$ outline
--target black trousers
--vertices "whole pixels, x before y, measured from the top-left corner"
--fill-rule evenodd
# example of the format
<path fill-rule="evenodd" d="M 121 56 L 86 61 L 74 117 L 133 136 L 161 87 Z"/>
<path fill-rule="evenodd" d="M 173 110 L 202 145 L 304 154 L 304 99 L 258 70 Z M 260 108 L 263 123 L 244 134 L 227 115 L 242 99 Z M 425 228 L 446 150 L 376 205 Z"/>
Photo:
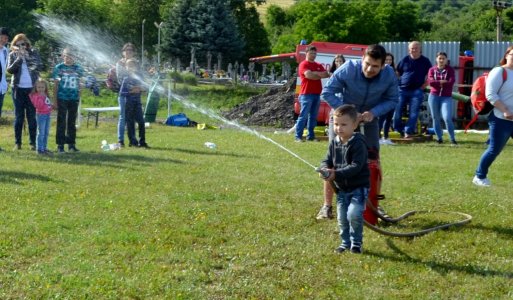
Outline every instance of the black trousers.
<path fill-rule="evenodd" d="M 33 90 L 30 88 L 13 88 L 13 98 L 15 113 L 14 129 L 15 137 L 15 143 L 21 145 L 22 143 L 22 133 L 23 125 L 25 117 L 26 117 L 28 125 L 30 141 L 30 145 L 34 145 L 35 147 L 36 141 L 37 124 L 36 119 L 36 111 L 29 97 L 29 93 Z"/>
<path fill-rule="evenodd" d="M 76 121 L 78 110 L 79 101 L 71 100 L 58 100 L 57 103 L 58 105 L 57 116 L 56 145 L 62 145 L 66 144 L 73 145 L 75 144 L 76 134 Z"/>
<path fill-rule="evenodd" d="M 125 107 L 125 117 L 128 137 L 130 144 L 136 145 L 141 144 L 145 144 L 145 125 L 141 102 L 127 100 Z M 138 142 L 135 133 L 135 125 L 136 121 L 138 124 L 139 136 L 139 140 Z"/>

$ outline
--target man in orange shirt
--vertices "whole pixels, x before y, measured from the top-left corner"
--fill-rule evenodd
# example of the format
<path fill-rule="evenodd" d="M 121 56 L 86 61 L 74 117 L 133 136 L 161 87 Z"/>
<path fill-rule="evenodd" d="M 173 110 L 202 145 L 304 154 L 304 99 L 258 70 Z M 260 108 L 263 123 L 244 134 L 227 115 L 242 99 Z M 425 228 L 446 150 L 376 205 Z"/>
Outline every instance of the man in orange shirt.
<path fill-rule="evenodd" d="M 321 79 L 329 77 L 328 73 L 323 66 L 315 61 L 317 50 L 315 46 L 309 46 L 306 50 L 306 59 L 300 63 L 298 72 L 301 79 L 301 84 L 299 98 L 300 108 L 300 112 L 297 120 L 295 138 L 296 142 L 302 142 L 303 133 L 306 123 L 308 123 L 308 130 L 307 141 L 316 141 L 314 129 L 317 124 L 317 120 L 320 104 L 320 96 L 322 89 L 322 84 Z"/>

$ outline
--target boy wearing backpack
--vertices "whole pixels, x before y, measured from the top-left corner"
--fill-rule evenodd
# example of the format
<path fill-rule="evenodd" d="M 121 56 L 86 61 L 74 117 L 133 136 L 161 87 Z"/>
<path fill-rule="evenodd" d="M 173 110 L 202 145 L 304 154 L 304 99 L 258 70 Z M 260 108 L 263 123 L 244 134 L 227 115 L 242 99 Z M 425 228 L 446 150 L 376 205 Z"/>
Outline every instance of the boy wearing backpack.
<path fill-rule="evenodd" d="M 486 99 L 493 105 L 493 109 L 488 118 L 489 130 L 489 143 L 487 148 L 481 157 L 473 179 L 473 183 L 478 186 L 487 187 L 491 185 L 488 175 L 489 168 L 505 146 L 509 138 L 513 136 L 513 46 L 509 46 L 500 62 L 500 66 L 493 69 L 489 74 L 486 80 Z M 504 82 L 503 73 L 504 69 L 507 74 L 507 78 Z"/>

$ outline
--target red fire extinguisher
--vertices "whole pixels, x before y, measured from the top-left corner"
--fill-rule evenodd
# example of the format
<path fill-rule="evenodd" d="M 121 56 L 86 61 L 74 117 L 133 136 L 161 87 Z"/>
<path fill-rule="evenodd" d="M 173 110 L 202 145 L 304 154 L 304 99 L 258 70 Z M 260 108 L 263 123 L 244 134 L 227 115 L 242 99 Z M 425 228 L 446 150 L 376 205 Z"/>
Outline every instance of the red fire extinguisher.
<path fill-rule="evenodd" d="M 382 175 L 379 158 L 379 154 L 375 151 L 369 151 L 368 167 L 370 172 L 370 186 L 368 198 L 368 202 L 370 202 L 370 205 L 367 205 L 363 216 L 365 220 L 369 223 L 373 225 L 377 225 L 378 221 L 378 217 L 375 212 L 379 204 L 379 200 L 384 198 L 384 196 L 380 194 L 381 190 Z M 369 207 L 372 205 L 374 207 Z"/>

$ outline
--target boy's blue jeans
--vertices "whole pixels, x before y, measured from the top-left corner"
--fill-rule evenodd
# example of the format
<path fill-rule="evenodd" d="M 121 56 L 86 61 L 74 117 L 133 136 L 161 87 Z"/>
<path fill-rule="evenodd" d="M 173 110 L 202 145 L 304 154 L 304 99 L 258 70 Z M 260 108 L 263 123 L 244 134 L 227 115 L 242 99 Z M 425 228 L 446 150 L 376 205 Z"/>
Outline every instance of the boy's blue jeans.
<path fill-rule="evenodd" d="M 363 188 L 357 188 L 349 192 L 339 191 L 337 195 L 337 205 L 338 223 L 340 230 L 340 234 L 342 242 L 341 246 L 348 249 L 352 247 L 361 247 L 363 238 L 363 213 L 365 209 L 365 205 L 368 194 L 368 188 L 361 187 Z"/>
<path fill-rule="evenodd" d="M 320 95 L 314 94 L 305 94 L 299 96 L 300 109 L 300 113 L 297 120 L 296 129 L 296 139 L 301 139 L 303 135 L 303 131 L 307 123 L 308 134 L 307 139 L 311 140 L 315 138 L 314 130 L 317 124 L 317 120 L 320 104 Z"/>
<path fill-rule="evenodd" d="M 506 144 L 509 138 L 513 136 L 513 122 L 495 117 L 493 110 L 488 117 L 489 131 L 489 142 L 488 147 L 482 155 L 479 162 L 475 175 L 479 178 L 482 179 L 486 178 L 489 170 L 489 168 L 498 155 L 499 155 Z"/>

